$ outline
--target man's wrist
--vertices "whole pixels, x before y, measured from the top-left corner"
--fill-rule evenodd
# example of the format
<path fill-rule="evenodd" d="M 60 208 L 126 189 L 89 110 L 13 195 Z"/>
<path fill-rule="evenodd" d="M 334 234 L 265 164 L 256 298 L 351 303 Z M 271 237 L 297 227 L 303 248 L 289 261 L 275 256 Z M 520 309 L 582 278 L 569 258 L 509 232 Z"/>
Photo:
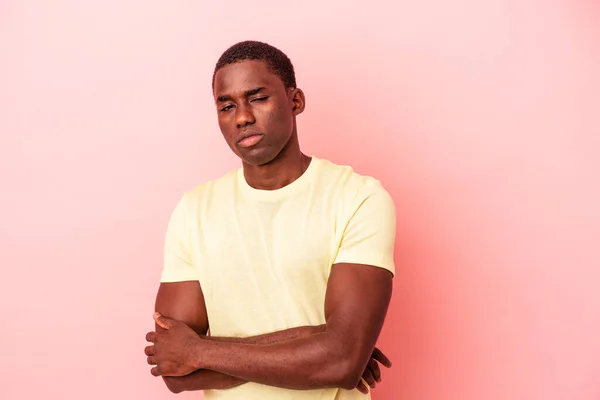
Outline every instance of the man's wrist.
<path fill-rule="evenodd" d="M 195 370 L 204 369 L 205 365 L 206 351 L 210 341 L 202 338 L 198 337 L 191 350 L 190 364 Z"/>

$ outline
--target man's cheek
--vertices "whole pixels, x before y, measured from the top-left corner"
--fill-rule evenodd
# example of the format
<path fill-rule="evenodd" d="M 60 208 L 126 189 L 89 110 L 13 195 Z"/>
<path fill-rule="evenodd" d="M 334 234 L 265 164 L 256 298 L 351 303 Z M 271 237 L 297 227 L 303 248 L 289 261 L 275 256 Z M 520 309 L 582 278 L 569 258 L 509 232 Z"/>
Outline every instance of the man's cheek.
<path fill-rule="evenodd" d="M 293 119 L 289 118 L 288 113 L 284 112 L 280 110 L 275 110 L 267 116 L 267 120 L 269 125 L 275 127 L 280 128 L 280 129 L 285 127 L 291 129 L 293 126 Z"/>

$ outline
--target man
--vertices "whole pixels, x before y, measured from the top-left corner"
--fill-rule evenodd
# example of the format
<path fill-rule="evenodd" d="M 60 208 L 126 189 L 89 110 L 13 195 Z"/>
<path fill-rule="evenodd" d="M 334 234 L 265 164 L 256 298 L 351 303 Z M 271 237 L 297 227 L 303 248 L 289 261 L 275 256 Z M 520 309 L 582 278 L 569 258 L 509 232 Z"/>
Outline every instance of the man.
<path fill-rule="evenodd" d="M 375 347 L 391 297 L 394 268 L 395 210 L 393 201 L 378 180 L 355 173 L 351 168 L 301 153 L 295 118 L 305 109 L 305 95 L 296 85 L 293 67 L 288 57 L 279 50 L 265 43 L 246 40 L 227 49 L 217 63 L 213 77 L 213 92 L 221 131 L 231 149 L 242 161 L 242 168 L 186 192 L 174 210 L 167 228 L 164 265 L 156 301 L 156 331 L 147 334 L 146 339 L 153 343 L 144 349 L 153 375 L 162 377 L 171 391 L 204 390 L 206 400 L 219 399 L 369 399 L 367 384 L 373 388 L 381 378 L 377 360 L 389 368 L 389 360 Z"/>

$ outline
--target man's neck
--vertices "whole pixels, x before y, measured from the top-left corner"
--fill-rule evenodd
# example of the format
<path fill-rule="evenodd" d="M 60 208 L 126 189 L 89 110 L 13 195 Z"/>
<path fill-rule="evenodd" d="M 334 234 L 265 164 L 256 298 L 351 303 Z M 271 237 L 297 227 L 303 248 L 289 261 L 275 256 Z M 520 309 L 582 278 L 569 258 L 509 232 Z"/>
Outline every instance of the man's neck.
<path fill-rule="evenodd" d="M 311 158 L 300 151 L 299 148 L 295 149 L 287 149 L 284 154 L 267 164 L 262 166 L 253 166 L 244 164 L 244 174 L 247 184 L 255 189 L 266 190 L 276 190 L 288 185 L 300 177 L 306 170 L 311 162 Z"/>

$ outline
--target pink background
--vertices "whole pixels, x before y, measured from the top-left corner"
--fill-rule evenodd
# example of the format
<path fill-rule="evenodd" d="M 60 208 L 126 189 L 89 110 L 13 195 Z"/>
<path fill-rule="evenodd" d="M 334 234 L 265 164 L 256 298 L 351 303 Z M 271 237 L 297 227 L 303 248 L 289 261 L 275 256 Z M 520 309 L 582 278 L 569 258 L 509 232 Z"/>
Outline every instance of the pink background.
<path fill-rule="evenodd" d="M 369 6 L 329 1 L 204 2 L 200 1 L 4 1 L 0 2 L 0 309 L 0 399 L 169 399 L 172 395 L 150 373 L 143 354 L 144 334 L 153 327 L 152 312 L 161 266 L 162 242 L 168 216 L 183 190 L 239 166 L 219 133 L 209 85 L 214 64 L 224 49 L 239 40 L 262 39 L 283 49 L 295 64 L 299 84 L 307 94 L 307 110 L 299 119 L 301 142 L 306 152 L 351 165 L 382 180 L 398 203 L 397 277 L 393 301 L 380 345 L 396 363 L 375 391 L 374 399 L 449 400 L 595 400 L 600 399 L 600 175 L 600 7 L 593 1 L 490 0 L 367 2 Z M 182 399 L 199 399 L 199 393 L 179 395 Z"/>

